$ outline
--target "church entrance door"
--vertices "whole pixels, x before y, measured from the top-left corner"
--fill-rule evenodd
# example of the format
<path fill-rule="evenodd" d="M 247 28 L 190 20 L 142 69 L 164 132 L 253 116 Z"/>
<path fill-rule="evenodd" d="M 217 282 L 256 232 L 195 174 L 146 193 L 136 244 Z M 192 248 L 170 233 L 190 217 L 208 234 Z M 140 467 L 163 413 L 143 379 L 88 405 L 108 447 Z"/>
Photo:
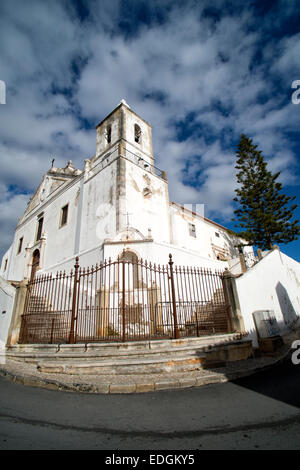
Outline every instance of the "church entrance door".
<path fill-rule="evenodd" d="M 31 282 L 34 280 L 37 269 L 39 267 L 40 259 L 40 251 L 37 249 L 36 249 L 33 254 L 32 259 L 32 263 L 31 276 L 30 280 Z"/>

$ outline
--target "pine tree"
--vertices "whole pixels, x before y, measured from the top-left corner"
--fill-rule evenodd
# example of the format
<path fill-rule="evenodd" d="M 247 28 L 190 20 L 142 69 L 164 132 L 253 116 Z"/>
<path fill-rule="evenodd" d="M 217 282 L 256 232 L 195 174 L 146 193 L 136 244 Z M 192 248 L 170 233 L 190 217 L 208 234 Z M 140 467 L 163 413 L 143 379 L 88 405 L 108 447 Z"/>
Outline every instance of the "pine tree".
<path fill-rule="evenodd" d="M 277 181 L 280 171 L 273 175 L 267 168 L 267 164 L 262 154 L 253 143 L 246 135 L 242 134 L 238 147 L 236 164 L 238 189 L 234 189 L 237 195 L 234 199 L 240 206 L 233 212 L 236 216 L 235 221 L 239 221 L 239 225 L 234 225 L 243 229 L 238 235 L 252 244 L 263 250 L 271 249 L 272 245 L 281 243 L 285 244 L 297 239 L 300 234 L 300 227 L 298 224 L 299 220 L 292 221 L 293 213 L 297 206 L 296 204 L 290 205 L 291 202 L 295 200 L 295 196 L 291 197 L 281 193 L 282 188 L 282 184 Z"/>

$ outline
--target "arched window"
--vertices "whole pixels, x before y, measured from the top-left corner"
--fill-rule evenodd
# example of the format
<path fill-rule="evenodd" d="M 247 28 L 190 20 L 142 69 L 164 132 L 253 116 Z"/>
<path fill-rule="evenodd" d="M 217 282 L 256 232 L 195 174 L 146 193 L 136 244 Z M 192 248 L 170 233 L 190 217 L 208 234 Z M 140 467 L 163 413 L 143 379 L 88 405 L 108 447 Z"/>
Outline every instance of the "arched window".
<path fill-rule="evenodd" d="M 141 142 L 141 128 L 136 124 L 135 123 L 134 130 L 134 138 L 135 142 L 140 144 Z"/>

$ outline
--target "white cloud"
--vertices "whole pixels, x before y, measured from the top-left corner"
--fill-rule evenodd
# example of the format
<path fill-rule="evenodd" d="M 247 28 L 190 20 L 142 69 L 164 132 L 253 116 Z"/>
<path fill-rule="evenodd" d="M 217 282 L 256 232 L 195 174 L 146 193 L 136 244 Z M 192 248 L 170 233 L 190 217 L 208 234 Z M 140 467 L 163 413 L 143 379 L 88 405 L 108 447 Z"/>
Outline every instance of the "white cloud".
<path fill-rule="evenodd" d="M 299 125 L 299 110 L 287 100 L 283 105 L 283 96 L 274 96 L 273 74 L 287 81 L 290 72 L 297 64 L 300 36 L 296 34 L 288 39 L 282 38 L 273 54 L 274 40 L 262 46 L 265 39 L 263 29 L 255 28 L 255 19 L 250 9 L 245 9 L 235 16 L 224 13 L 218 21 L 202 14 L 210 2 L 150 2 L 153 14 L 163 8 L 165 21 L 132 26 L 133 33 L 126 38 L 121 32 L 119 25 L 122 6 L 119 1 L 90 1 L 90 15 L 86 21 L 81 22 L 73 5 L 58 1 L 44 2 L 30 0 L 30 4 L 15 0 L 1 4 L 0 33 L 0 70 L 7 85 L 7 105 L 0 107 L 0 155 L 1 167 L 0 184 L 4 185 L 5 195 L 0 191 L 0 204 L 9 204 L 16 209 L 10 214 L 3 209 L 3 231 L 11 230 L 11 214 L 18 211 L 25 196 L 8 194 L 10 185 L 15 185 L 26 191 L 33 192 L 55 156 L 57 165 L 64 166 L 69 158 L 80 168 L 85 158 L 95 155 L 95 131 L 83 127 L 81 117 L 95 124 L 101 120 L 124 98 L 134 110 L 152 124 L 156 165 L 167 170 L 171 199 L 183 203 L 205 203 L 207 215 L 211 212 L 229 218 L 232 211 L 231 201 L 234 194 L 234 158 L 235 148 L 231 147 L 242 132 L 250 135 L 263 151 L 274 171 L 282 170 L 283 183 L 294 181 L 296 159 L 285 132 L 295 131 Z M 192 127 L 191 136 L 180 142 L 174 124 L 180 121 Z M 265 61 L 259 62 L 256 55 L 259 50 Z M 219 0 L 214 7 L 222 9 L 223 1 Z M 287 97 L 290 92 L 290 83 L 287 83 Z"/>
<path fill-rule="evenodd" d="M 1 192 L 1 184 L 0 186 L 0 193 L 1 197 L 0 204 L 1 235 L 0 240 L 0 251 L 3 255 L 13 241 L 14 233 L 17 223 L 18 219 L 24 212 L 26 208 L 29 199 L 28 195 L 20 194 L 16 194 L 9 198 L 7 193 L 3 199 L 3 187 Z M 6 189 L 4 191 L 6 194 Z"/>

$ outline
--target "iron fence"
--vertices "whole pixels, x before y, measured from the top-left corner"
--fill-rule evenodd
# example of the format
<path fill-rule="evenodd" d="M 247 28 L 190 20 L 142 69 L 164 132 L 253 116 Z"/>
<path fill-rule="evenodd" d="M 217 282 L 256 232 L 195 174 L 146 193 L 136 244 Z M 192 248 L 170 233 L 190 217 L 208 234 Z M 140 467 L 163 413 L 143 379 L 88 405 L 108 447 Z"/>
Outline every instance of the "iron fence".
<path fill-rule="evenodd" d="M 173 266 L 172 256 L 169 254 L 169 262 L 165 265 L 149 263 L 141 259 L 132 259 L 125 250 L 116 261 L 109 260 L 88 268 L 80 267 L 78 257 L 74 269 L 70 273 L 42 274 L 29 283 L 22 321 L 19 343 L 67 343 L 101 341 L 122 341 L 169 338 L 228 332 L 231 328 L 222 283 L 222 272 L 204 268 Z"/>

